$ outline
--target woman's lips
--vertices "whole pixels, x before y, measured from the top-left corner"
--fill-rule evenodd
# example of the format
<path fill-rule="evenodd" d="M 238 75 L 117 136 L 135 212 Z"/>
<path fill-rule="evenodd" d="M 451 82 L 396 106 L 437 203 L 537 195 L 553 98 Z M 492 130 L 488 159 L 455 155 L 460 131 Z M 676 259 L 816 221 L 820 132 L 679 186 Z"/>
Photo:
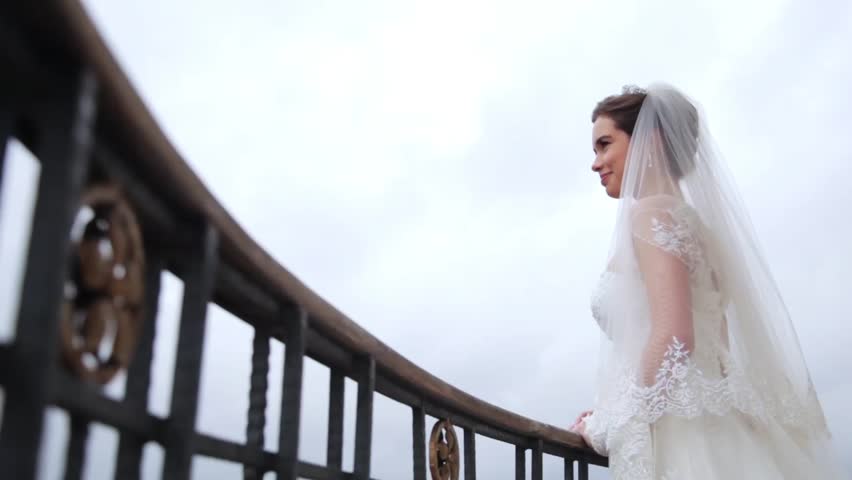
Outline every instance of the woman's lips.
<path fill-rule="evenodd" d="M 611 175 L 611 173 L 609 173 L 602 176 L 601 177 L 601 184 L 605 186 L 608 180 Z"/>

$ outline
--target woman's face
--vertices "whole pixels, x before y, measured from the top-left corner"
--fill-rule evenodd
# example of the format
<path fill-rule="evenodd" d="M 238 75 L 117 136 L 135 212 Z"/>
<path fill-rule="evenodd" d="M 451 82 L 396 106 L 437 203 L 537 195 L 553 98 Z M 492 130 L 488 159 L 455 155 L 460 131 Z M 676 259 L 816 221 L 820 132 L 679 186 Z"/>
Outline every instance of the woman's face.
<path fill-rule="evenodd" d="M 613 198 L 619 198 L 622 181 L 630 138 L 628 134 L 617 127 L 615 123 L 610 117 L 600 115 L 593 124 L 593 149 L 595 153 L 595 159 L 592 165 L 592 170 L 600 175 L 600 180 L 608 195 Z"/>

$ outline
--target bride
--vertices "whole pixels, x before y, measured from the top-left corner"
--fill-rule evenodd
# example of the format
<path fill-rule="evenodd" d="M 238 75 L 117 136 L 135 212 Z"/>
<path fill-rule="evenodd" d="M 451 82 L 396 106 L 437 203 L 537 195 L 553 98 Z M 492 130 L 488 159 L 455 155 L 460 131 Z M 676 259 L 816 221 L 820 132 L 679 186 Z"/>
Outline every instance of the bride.
<path fill-rule="evenodd" d="M 598 453 L 609 456 L 613 479 L 754 479 L 831 479 L 846 478 L 832 452 L 830 435 L 789 315 L 761 251 L 743 205 L 712 142 L 697 104 L 669 85 L 654 85 L 646 90 L 632 87 L 599 102 L 592 115 L 595 159 L 593 166 L 609 196 L 618 199 L 619 205 L 607 268 L 600 277 L 592 302 L 592 312 L 602 332 L 601 354 L 594 410 L 583 412 L 572 427 Z"/>

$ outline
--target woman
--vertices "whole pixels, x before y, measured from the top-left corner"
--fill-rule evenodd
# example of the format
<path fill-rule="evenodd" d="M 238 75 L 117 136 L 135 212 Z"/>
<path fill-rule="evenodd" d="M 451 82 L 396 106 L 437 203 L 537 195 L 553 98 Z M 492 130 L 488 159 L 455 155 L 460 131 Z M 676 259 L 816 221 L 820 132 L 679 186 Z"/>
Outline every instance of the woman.
<path fill-rule="evenodd" d="M 592 166 L 608 195 L 620 201 L 607 267 L 599 281 L 592 302 L 592 312 L 603 333 L 595 409 L 581 414 L 571 429 L 579 433 L 599 454 L 608 455 L 613 479 L 825 479 L 846 478 L 831 453 L 830 436 L 789 316 L 764 260 L 744 208 L 709 137 L 701 114 L 695 103 L 668 85 L 655 85 L 645 90 L 632 87 L 601 101 L 592 113 L 595 160 Z"/>

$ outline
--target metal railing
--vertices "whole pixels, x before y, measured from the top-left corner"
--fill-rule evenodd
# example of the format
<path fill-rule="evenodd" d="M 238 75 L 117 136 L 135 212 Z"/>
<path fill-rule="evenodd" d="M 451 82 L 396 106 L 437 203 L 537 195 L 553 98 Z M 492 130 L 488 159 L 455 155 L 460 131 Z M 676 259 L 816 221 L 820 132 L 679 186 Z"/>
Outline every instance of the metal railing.
<path fill-rule="evenodd" d="M 48 2 L 3 2 L 0 11 L 0 159 L 4 159 L 7 142 L 14 138 L 33 152 L 41 168 L 14 341 L 0 346 L 0 379 L 5 395 L 0 433 L 0 468 L 3 478 L 30 479 L 36 475 L 46 407 L 54 405 L 70 413 L 71 425 L 65 460 L 65 479 L 81 478 L 91 421 L 115 428 L 120 435 L 114 478 L 139 479 L 143 445 L 156 441 L 165 451 L 162 478 L 188 479 L 194 454 L 242 463 L 246 479 L 262 478 L 269 471 L 281 479 L 370 479 L 374 391 L 412 408 L 413 479 L 456 479 L 462 467 L 466 479 L 476 479 L 476 436 L 489 437 L 515 446 L 515 478 L 526 477 L 526 451 L 531 449 L 532 479 L 541 480 L 544 453 L 564 459 L 564 478 L 573 480 L 576 461 L 580 479 L 588 478 L 588 464 L 606 466 L 607 460 L 585 447 L 579 436 L 496 407 L 443 382 L 398 354 L 315 294 L 269 256 L 229 215 L 174 149 L 140 99 L 78 1 L 60 0 Z M 207 308 L 212 301 L 254 328 L 246 440 L 243 445 L 197 432 L 196 423 Z M 161 272 L 170 271 L 182 279 L 184 287 L 170 411 L 164 418 L 150 413 L 147 403 L 151 375 L 152 347 L 156 332 Z M 326 466 L 298 459 L 304 358 L 310 357 L 330 368 Z M 286 344 L 278 452 L 263 450 L 271 342 Z M 347 376 L 358 383 L 353 472 L 342 471 L 344 382 Z M 104 396 L 102 386 L 124 369 L 127 375 L 123 400 Z M 463 429 L 463 460 L 460 455 L 455 425 Z M 427 437 L 426 414 L 439 419 Z"/>

